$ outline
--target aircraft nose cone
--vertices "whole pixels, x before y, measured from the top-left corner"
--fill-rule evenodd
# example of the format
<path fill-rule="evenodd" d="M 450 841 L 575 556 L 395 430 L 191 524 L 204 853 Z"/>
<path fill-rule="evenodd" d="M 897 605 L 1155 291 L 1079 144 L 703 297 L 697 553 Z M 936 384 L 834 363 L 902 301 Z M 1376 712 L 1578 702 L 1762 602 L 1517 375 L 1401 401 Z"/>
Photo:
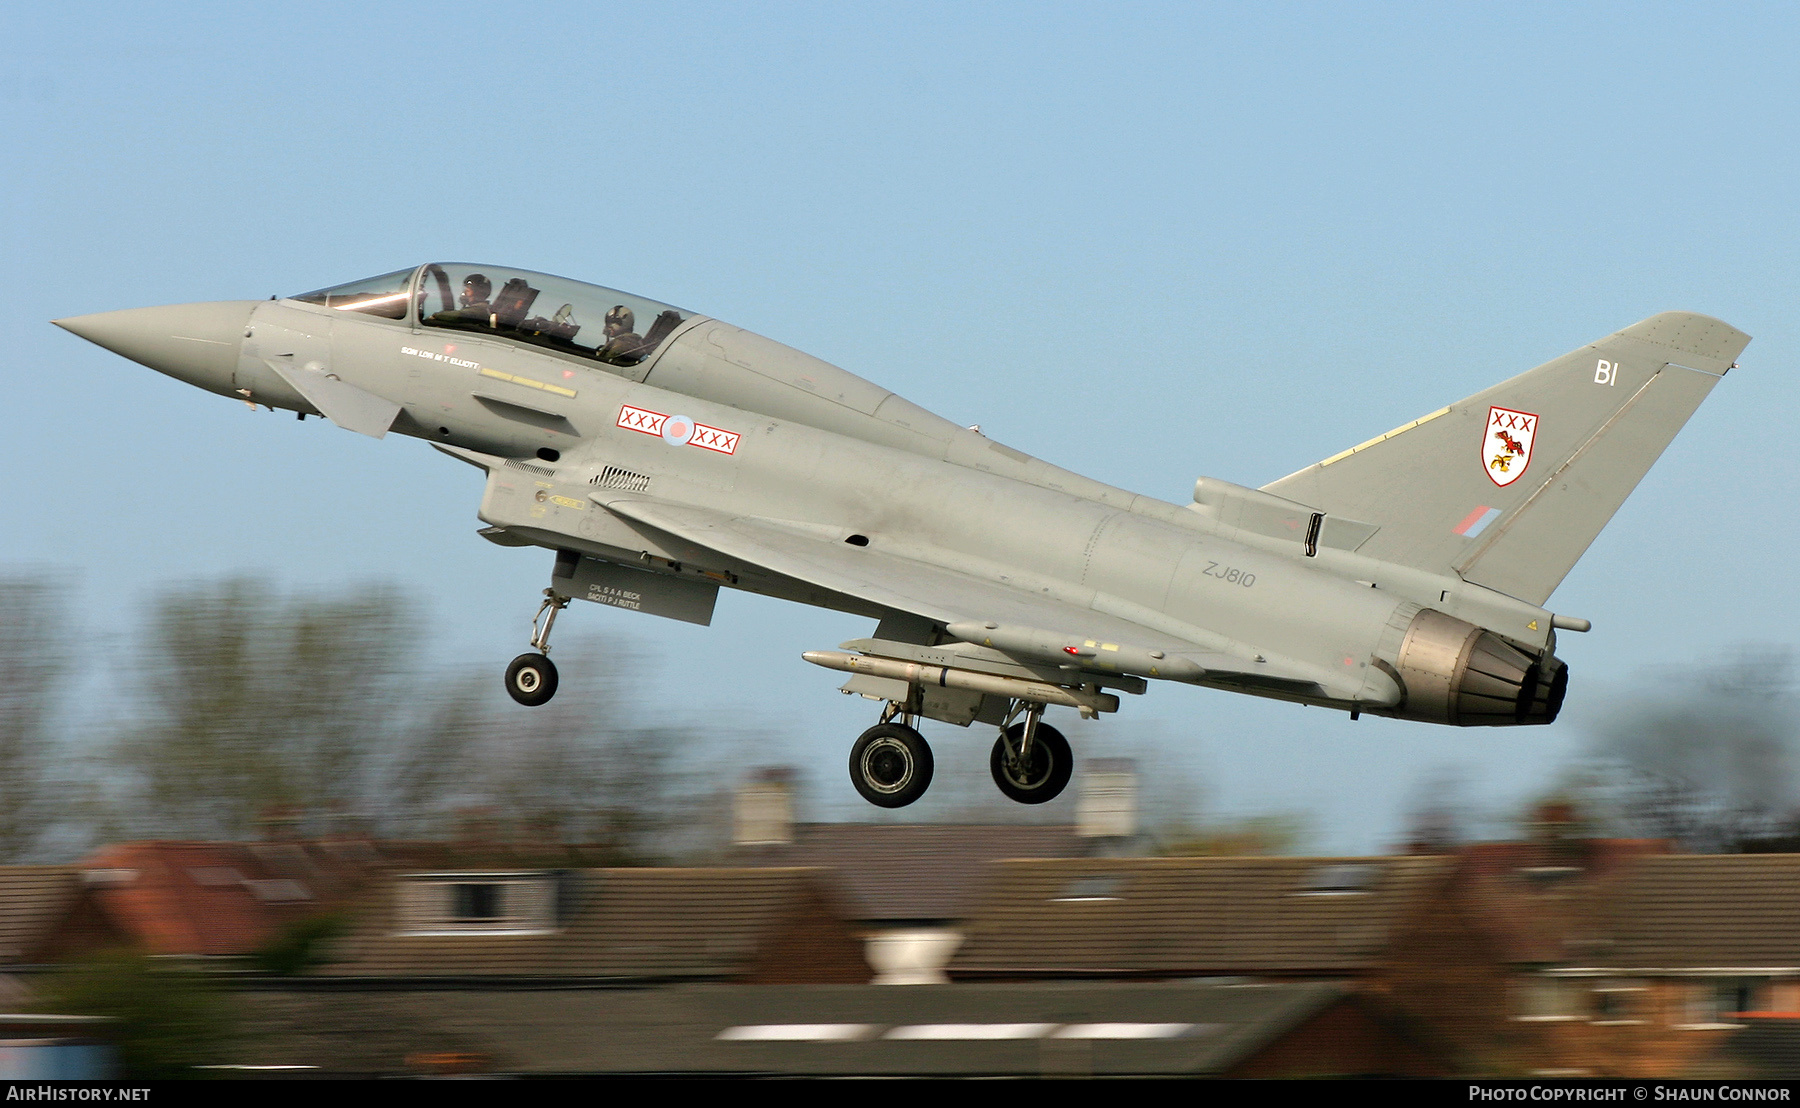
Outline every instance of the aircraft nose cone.
<path fill-rule="evenodd" d="M 209 391 L 228 394 L 232 391 L 242 341 L 257 300 L 195 303 L 115 311 L 54 320 L 55 325 L 136 362 Z"/>

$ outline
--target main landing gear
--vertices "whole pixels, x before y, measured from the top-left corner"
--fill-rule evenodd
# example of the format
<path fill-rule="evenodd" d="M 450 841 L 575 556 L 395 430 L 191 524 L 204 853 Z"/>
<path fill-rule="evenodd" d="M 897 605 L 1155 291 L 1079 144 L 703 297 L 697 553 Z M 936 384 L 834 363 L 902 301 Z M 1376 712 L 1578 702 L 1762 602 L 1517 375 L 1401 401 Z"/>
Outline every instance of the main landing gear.
<path fill-rule="evenodd" d="M 1023 804 L 1041 804 L 1053 799 L 1063 791 L 1071 779 L 1073 767 L 1072 750 L 1066 738 L 1056 728 L 1041 722 L 1042 705 L 1030 705 L 1024 720 L 1005 728 L 995 742 L 990 755 L 990 771 L 996 785 L 1007 798 Z"/>
<path fill-rule="evenodd" d="M 548 702 L 558 689 L 558 671 L 548 657 L 550 633 L 558 612 L 567 607 L 569 599 L 548 588 L 543 591 L 545 597 L 533 622 L 533 633 L 530 643 L 539 652 L 522 654 L 510 663 L 504 676 L 507 693 L 521 705 L 536 706 Z"/>
<path fill-rule="evenodd" d="M 901 705 L 890 702 L 884 710 L 879 723 L 863 733 L 852 747 L 848 765 L 852 783 L 861 796 L 872 804 L 887 808 L 899 808 L 910 804 L 923 795 L 932 780 L 934 765 L 932 752 L 922 735 L 910 724 L 913 717 L 902 711 Z"/>
<path fill-rule="evenodd" d="M 931 781 L 935 769 L 930 747 L 916 730 L 904 724 L 878 724 L 864 733 L 853 746 L 850 757 L 851 777 L 857 791 L 869 802 L 885 808 L 899 808 L 910 804 L 923 795 Z"/>
<path fill-rule="evenodd" d="M 932 781 L 934 762 L 931 748 L 913 724 L 916 717 L 899 703 L 889 701 L 878 724 L 862 734 L 851 749 L 848 768 L 854 787 L 866 801 L 885 808 L 901 808 L 923 796 Z M 1057 729 L 1041 722 L 1043 704 L 1015 702 L 990 755 L 990 771 L 1002 794 L 1019 803 L 1042 804 L 1062 793 L 1072 777 L 1073 759 L 1069 742 Z"/>

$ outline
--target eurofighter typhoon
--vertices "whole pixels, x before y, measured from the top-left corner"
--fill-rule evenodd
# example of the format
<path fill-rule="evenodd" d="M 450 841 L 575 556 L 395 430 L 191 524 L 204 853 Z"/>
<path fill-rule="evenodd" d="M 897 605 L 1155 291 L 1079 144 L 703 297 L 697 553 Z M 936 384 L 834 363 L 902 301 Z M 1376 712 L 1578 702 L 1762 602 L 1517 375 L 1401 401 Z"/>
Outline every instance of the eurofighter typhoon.
<path fill-rule="evenodd" d="M 1051 465 L 944 419 L 838 367 L 714 318 L 570 279 L 488 265 L 436 263 L 283 299 L 140 308 L 56 320 L 60 327 L 151 368 L 238 402 L 321 417 L 355 433 L 414 436 L 485 473 L 479 533 L 493 543 L 555 552 L 529 645 L 505 672 L 506 690 L 522 705 L 544 704 L 558 688 L 548 644 L 557 614 L 574 598 L 706 625 L 725 586 L 874 619 L 873 634 L 803 658 L 850 675 L 842 690 L 882 703 L 878 722 L 851 746 L 850 779 L 872 804 L 903 807 L 926 792 L 934 767 L 919 720 L 998 727 L 989 762 L 996 786 L 1015 802 L 1043 803 L 1063 791 L 1073 768 L 1069 742 L 1040 718 L 1049 704 L 1104 715 L 1155 681 L 1186 683 L 1340 710 L 1457 726 L 1547 725 L 1557 717 L 1569 680 L 1555 631 L 1588 631 L 1589 623 L 1544 607 L 1560 581 L 1747 344 L 1749 336 L 1714 318 L 1676 311 L 1655 316 L 1257 489 L 1201 477 L 1187 506 L 1130 493 Z"/>

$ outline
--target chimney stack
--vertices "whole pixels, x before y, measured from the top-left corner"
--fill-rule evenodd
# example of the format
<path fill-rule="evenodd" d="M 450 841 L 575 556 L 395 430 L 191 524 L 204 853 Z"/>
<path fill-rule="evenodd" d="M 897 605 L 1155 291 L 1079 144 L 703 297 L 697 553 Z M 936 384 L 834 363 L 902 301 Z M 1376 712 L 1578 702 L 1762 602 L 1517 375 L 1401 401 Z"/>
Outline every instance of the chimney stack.
<path fill-rule="evenodd" d="M 734 800 L 734 844 L 739 847 L 754 846 L 787 845 L 793 843 L 793 783 L 795 774 L 790 766 L 754 768 L 744 783 L 740 785 Z"/>
<path fill-rule="evenodd" d="M 1077 834 L 1083 837 L 1102 839 L 1127 839 L 1137 835 L 1137 776 L 1133 759 L 1103 758 L 1087 760 L 1081 779 L 1082 785 L 1077 810 Z"/>

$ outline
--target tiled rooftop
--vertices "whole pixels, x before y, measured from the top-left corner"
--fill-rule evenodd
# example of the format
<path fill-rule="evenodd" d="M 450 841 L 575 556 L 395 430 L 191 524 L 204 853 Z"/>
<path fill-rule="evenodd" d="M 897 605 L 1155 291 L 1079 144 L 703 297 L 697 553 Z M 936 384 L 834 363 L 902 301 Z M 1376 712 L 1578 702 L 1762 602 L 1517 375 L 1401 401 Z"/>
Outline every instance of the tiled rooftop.
<path fill-rule="evenodd" d="M 801 963 L 844 965 L 851 979 L 868 980 L 860 945 L 836 909 L 818 871 L 799 869 L 619 869 L 573 871 L 563 917 L 556 928 L 537 934 L 419 933 L 400 917 L 393 885 L 375 887 L 355 930 L 323 973 L 339 977 L 554 976 L 572 978 L 734 978 L 750 973 L 771 956 L 771 946 L 796 933 L 810 933 L 817 948 L 790 952 Z"/>
<path fill-rule="evenodd" d="M 965 941 L 948 966 L 952 977 L 1031 975 L 1194 976 L 1252 973 L 1352 974 L 1374 966 L 1402 913 L 1432 892 L 1448 870 L 1448 860 L 1434 857 L 1336 858 L 1255 858 L 1099 859 L 1007 862 L 995 868 L 993 887 L 972 918 Z"/>
<path fill-rule="evenodd" d="M 69 911 L 81 889 L 81 870 L 73 866 L 16 866 L 0 868 L 0 965 L 31 960 L 47 940 L 49 930 L 55 928 Z"/>
<path fill-rule="evenodd" d="M 987 885 L 989 864 L 1008 859 L 1080 857 L 1087 846 L 1072 826 L 1012 826 L 918 824 L 821 823 L 795 825 L 792 845 L 738 848 L 737 860 L 758 865 L 810 866 L 830 868 L 854 918 L 866 921 L 901 920 L 956 920 L 969 914 Z"/>
<path fill-rule="evenodd" d="M 1639 857 L 1624 869 L 1597 908 L 1599 922 L 1588 934 L 1594 964 L 1622 968 L 1666 968 L 1675 969 L 1800 967 L 1800 854 L 1759 855 L 1675 855 Z"/>

